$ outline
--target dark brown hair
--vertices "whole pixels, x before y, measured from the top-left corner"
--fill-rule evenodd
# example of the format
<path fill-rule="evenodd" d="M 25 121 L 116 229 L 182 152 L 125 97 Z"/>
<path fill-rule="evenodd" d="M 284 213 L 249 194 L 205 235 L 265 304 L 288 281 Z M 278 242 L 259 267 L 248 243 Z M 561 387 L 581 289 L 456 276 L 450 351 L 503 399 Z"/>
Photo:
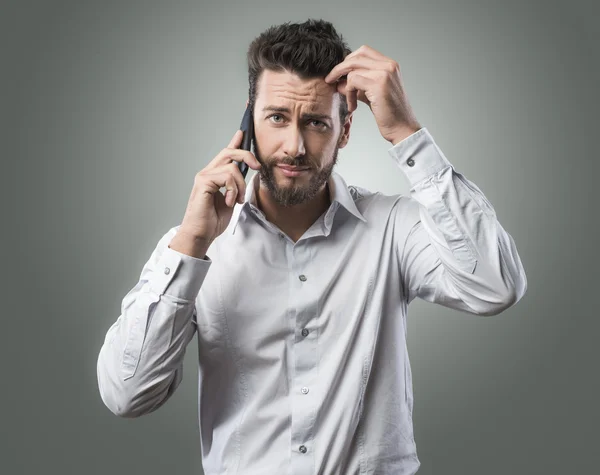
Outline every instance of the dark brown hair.
<path fill-rule="evenodd" d="M 288 71 L 296 74 L 303 79 L 324 77 L 351 52 L 343 37 L 338 34 L 331 23 L 323 20 L 309 19 L 303 23 L 286 23 L 276 26 L 271 26 L 252 41 L 247 52 L 249 83 L 249 106 L 254 110 L 257 82 L 262 72 L 266 69 L 279 72 Z M 346 97 L 341 93 L 340 98 L 340 120 L 343 125 L 348 113 Z"/>

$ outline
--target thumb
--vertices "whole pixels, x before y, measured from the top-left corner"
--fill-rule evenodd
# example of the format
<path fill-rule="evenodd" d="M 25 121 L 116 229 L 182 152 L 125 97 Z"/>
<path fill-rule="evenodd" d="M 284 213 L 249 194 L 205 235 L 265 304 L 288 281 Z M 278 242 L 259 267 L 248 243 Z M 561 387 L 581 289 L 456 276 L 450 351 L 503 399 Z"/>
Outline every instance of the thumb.
<path fill-rule="evenodd" d="M 237 130 L 229 144 L 227 148 L 239 148 L 241 144 L 242 140 L 243 134 L 242 130 Z"/>

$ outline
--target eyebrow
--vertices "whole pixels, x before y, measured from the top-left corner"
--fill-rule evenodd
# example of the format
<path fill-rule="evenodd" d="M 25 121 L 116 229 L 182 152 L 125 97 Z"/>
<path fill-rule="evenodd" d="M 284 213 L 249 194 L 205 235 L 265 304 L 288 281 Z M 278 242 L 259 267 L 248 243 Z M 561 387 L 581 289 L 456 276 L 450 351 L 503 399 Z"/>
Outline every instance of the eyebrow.
<path fill-rule="evenodd" d="M 301 115 L 303 119 L 314 120 L 319 120 L 326 119 L 331 121 L 333 119 L 329 115 L 325 114 L 309 113 L 305 113 Z M 287 113 L 290 114 L 291 112 L 289 108 L 285 107 L 267 106 L 262 109 L 263 112 L 267 111 L 283 113 Z"/>

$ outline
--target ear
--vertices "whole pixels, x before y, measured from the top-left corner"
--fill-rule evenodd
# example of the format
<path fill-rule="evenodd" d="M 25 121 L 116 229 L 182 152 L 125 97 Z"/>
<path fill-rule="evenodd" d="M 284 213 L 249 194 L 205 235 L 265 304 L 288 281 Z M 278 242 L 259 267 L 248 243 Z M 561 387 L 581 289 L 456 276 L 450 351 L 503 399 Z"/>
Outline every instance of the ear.
<path fill-rule="evenodd" d="M 249 99 L 247 99 L 246 103 L 246 107 L 247 107 L 249 103 Z"/>
<path fill-rule="evenodd" d="M 353 112 L 349 114 L 345 120 L 345 122 L 342 127 L 342 130 L 340 138 L 338 143 L 338 147 L 341 148 L 345 147 L 349 141 L 350 131 L 354 110 Z"/>

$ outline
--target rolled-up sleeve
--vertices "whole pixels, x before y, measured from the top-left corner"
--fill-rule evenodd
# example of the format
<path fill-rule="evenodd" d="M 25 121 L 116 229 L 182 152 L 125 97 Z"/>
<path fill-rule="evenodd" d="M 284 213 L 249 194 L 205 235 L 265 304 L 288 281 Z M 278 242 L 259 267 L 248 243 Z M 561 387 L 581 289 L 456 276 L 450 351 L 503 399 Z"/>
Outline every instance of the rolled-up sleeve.
<path fill-rule="evenodd" d="M 395 208 L 394 225 L 398 230 L 396 235 L 405 237 L 397 242 L 403 289 L 408 304 L 417 296 L 430 302 L 477 315 L 495 315 L 518 302 L 527 290 L 527 279 L 514 240 L 502 227 L 491 204 L 479 188 L 451 165 L 426 128 L 422 128 L 391 148 L 389 153 L 410 182 L 410 198 L 398 201 Z"/>
<path fill-rule="evenodd" d="M 208 256 L 204 259 L 199 259 L 183 254 L 168 247 L 179 226 L 168 231 L 160 240 L 142 270 L 138 281 L 122 300 L 120 315 L 108 330 L 97 359 L 97 378 L 101 397 L 106 406 L 115 414 L 125 417 L 135 417 L 154 411 L 165 403 L 182 381 L 184 353 L 195 332 L 195 300 L 212 262 Z"/>

